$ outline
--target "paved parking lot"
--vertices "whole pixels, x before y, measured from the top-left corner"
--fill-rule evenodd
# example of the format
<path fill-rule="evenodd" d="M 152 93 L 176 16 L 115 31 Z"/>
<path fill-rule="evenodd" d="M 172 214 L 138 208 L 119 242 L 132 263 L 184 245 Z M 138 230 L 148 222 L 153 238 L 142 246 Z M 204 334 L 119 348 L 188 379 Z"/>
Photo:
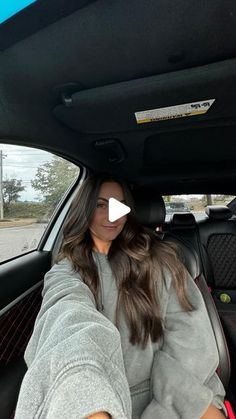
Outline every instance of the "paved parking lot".
<path fill-rule="evenodd" d="M 0 262 L 7 260 L 36 248 L 39 241 L 40 240 L 47 225 L 45 224 L 32 224 L 28 226 L 19 227 L 15 227 L 0 229 Z"/>

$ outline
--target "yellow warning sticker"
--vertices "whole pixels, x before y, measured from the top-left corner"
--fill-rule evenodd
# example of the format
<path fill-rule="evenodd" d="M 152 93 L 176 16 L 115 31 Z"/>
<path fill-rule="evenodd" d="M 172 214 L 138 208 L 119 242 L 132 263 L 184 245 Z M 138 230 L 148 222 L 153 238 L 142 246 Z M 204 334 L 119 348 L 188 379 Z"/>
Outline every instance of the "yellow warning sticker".
<path fill-rule="evenodd" d="M 136 121 L 138 124 L 154 122 L 173 119 L 181 118 L 199 115 L 207 113 L 210 108 L 215 101 L 215 99 L 205 100 L 201 101 L 188 103 L 179 105 L 161 108 L 154 109 L 143 111 L 135 112 Z"/>

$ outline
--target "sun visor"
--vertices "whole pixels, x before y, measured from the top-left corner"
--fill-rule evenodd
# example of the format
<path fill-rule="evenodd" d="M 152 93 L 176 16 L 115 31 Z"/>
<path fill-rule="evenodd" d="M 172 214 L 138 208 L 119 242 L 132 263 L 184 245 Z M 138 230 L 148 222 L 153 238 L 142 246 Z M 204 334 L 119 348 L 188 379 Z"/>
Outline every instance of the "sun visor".
<path fill-rule="evenodd" d="M 119 132 L 149 128 L 190 125 L 197 121 L 215 120 L 236 117 L 236 59 L 229 60 L 203 66 L 135 80 L 65 94 L 61 91 L 62 102 L 54 108 L 53 112 L 57 119 L 69 127 L 79 132 L 88 133 L 106 133 Z"/>

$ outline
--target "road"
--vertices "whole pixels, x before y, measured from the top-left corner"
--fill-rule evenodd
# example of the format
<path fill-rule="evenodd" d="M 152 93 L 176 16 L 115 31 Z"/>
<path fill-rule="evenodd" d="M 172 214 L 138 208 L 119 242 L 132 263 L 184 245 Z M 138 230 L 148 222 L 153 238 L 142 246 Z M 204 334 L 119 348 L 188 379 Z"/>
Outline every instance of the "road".
<path fill-rule="evenodd" d="M 10 259 L 18 255 L 23 254 L 27 252 L 36 248 L 42 236 L 47 224 L 31 224 L 31 225 L 19 227 L 4 228 L 0 229 L 0 262 Z"/>

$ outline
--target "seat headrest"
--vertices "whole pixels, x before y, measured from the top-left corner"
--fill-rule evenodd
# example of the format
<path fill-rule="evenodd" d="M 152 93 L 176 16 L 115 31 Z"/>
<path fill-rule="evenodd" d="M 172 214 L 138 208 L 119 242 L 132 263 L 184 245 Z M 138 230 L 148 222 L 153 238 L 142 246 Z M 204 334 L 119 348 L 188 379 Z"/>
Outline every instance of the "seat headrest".
<path fill-rule="evenodd" d="M 207 205 L 205 212 L 211 220 L 228 220 L 230 217 L 231 219 L 232 214 L 231 210 L 226 206 L 220 205 L 209 205 L 208 207 Z"/>
<path fill-rule="evenodd" d="M 136 217 L 140 223 L 153 229 L 163 224 L 165 220 L 166 213 L 164 201 L 162 196 L 147 192 L 137 192 L 134 197 L 135 201 Z"/>
<path fill-rule="evenodd" d="M 183 229 L 191 229 L 196 227 L 196 221 L 194 215 L 191 213 L 174 213 L 170 221 L 171 227 L 172 230 Z"/>

